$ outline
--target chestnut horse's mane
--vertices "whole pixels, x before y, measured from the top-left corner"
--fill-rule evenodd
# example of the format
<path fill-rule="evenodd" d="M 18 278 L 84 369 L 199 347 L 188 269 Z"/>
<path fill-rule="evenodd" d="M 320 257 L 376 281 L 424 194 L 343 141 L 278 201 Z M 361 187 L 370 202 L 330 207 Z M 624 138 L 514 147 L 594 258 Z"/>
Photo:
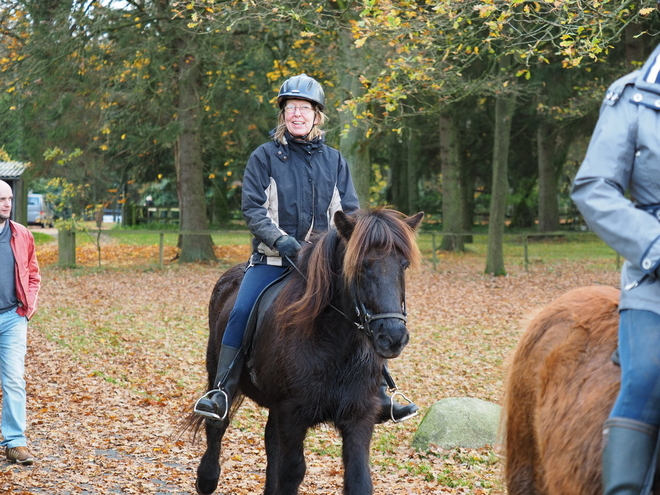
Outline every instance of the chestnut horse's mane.
<path fill-rule="evenodd" d="M 334 281 L 335 277 L 342 276 L 345 287 L 354 283 L 360 272 L 367 255 L 376 251 L 384 257 L 396 251 L 408 260 L 413 268 L 419 267 L 421 257 L 416 241 L 415 231 L 404 220 L 405 216 L 396 210 L 384 207 L 377 208 L 357 211 L 349 215 L 353 226 L 349 233 L 339 231 L 335 228 L 316 236 L 310 244 L 304 246 L 296 264 L 299 272 L 294 274 L 278 299 L 276 310 L 278 317 L 283 319 L 283 327 L 300 326 L 310 331 L 314 320 L 330 303 L 335 296 L 337 285 Z"/>

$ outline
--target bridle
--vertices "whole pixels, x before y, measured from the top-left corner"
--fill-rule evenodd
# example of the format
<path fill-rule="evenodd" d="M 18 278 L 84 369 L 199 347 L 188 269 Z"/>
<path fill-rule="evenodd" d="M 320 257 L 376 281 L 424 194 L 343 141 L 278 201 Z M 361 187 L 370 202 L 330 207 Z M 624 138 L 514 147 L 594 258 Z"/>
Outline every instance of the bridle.
<path fill-rule="evenodd" d="M 357 294 L 357 283 L 352 283 L 351 292 L 354 307 L 359 321 L 357 322 L 341 310 L 331 303 L 328 306 L 340 314 L 347 320 L 356 326 L 357 329 L 363 332 L 369 339 L 373 340 L 374 335 L 370 325 L 373 320 L 394 318 L 403 321 L 405 327 L 407 320 L 405 296 L 404 290 L 404 298 L 401 304 L 402 309 L 402 313 L 392 312 L 384 313 L 373 315 L 367 310 Z M 399 396 L 412 405 L 411 400 L 398 390 L 396 385 L 386 366 L 383 366 L 383 375 L 389 392 L 390 406 L 390 417 L 392 421 L 396 423 L 404 420 L 403 419 L 397 420 L 394 416 L 394 411 L 395 397 Z M 302 273 L 293 260 L 288 256 L 284 256 L 303 279 L 307 281 L 307 277 Z"/>
<path fill-rule="evenodd" d="M 357 316 L 360 321 L 356 322 L 351 320 L 354 324 L 370 338 L 373 338 L 373 331 L 370 326 L 370 324 L 373 320 L 394 318 L 403 321 L 404 325 L 407 323 L 407 313 L 405 309 L 405 298 L 402 304 L 402 313 L 390 312 L 373 315 L 369 313 L 359 297 L 353 295 L 353 302 Z M 335 310 L 339 311 L 338 309 L 331 305 Z M 345 314 L 344 316 L 350 320 Z"/>
<path fill-rule="evenodd" d="M 402 302 L 402 313 L 392 312 L 384 313 L 372 315 L 366 308 L 357 294 L 357 285 L 355 282 L 351 289 L 352 299 L 354 308 L 359 321 L 356 321 L 330 302 L 329 307 L 333 309 L 354 325 L 368 337 L 373 339 L 374 335 L 370 325 L 372 321 L 380 319 L 387 319 L 394 318 L 403 321 L 404 325 L 407 323 L 407 316 L 405 298 Z M 303 279 L 307 281 L 307 279 L 294 262 L 288 256 L 284 256 Z"/>

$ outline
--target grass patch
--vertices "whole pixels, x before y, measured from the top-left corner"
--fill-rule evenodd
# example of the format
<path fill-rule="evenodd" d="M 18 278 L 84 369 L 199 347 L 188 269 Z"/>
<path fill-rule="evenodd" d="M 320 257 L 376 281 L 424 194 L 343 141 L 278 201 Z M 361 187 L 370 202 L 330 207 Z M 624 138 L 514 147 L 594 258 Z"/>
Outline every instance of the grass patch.
<path fill-rule="evenodd" d="M 54 237 L 50 235 L 43 233 L 39 232 L 31 231 L 33 235 L 35 242 L 36 245 L 41 245 L 49 243 L 54 241 Z"/>
<path fill-rule="evenodd" d="M 323 431 L 328 429 L 327 428 L 321 429 L 309 429 L 305 442 L 305 449 L 319 455 L 337 458 L 341 458 L 342 454 L 342 443 L 338 436 L 333 430 L 333 432 Z"/>
<path fill-rule="evenodd" d="M 521 234 L 506 234 L 504 239 L 503 250 L 506 265 L 525 266 L 529 267 L 540 264 L 551 266 L 568 262 L 585 262 L 591 264 L 597 269 L 606 268 L 619 269 L 623 261 L 614 251 L 595 235 L 591 233 L 568 233 L 561 236 L 548 237 L 544 236 L 528 236 L 526 247 Z M 442 234 L 423 232 L 418 237 L 418 245 L 423 255 L 424 259 L 430 262 L 441 263 L 454 257 L 474 257 L 476 263 L 485 263 L 488 250 L 488 235 L 473 235 L 473 242 L 465 245 L 465 251 L 460 253 L 440 251 L 438 249 L 442 241 Z"/>
<path fill-rule="evenodd" d="M 160 243 L 160 233 L 155 232 L 132 230 L 110 230 L 103 233 L 121 244 L 132 245 L 156 245 Z M 249 245 L 252 236 L 246 231 L 229 231 L 217 234 L 212 234 L 213 244 L 220 245 Z M 179 236 L 178 232 L 167 232 L 163 234 L 163 241 L 164 245 L 177 245 Z"/>

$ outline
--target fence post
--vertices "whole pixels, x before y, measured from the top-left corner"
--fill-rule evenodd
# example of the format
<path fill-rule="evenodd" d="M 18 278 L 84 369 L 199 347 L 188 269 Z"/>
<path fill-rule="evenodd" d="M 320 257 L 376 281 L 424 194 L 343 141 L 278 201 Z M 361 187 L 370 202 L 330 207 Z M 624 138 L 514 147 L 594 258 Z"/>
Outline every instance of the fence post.
<path fill-rule="evenodd" d="M 163 270 L 164 264 L 163 260 L 164 254 L 163 256 L 164 246 L 164 232 L 161 231 L 159 235 L 159 268 Z"/>

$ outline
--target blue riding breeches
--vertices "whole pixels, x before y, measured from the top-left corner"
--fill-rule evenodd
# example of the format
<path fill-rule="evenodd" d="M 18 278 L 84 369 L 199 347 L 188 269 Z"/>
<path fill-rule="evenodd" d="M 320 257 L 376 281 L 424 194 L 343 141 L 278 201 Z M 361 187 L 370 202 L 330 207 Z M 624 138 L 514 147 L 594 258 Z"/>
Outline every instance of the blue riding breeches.
<path fill-rule="evenodd" d="M 635 420 L 655 426 L 660 426 L 660 315 L 648 310 L 622 310 L 620 314 L 619 337 L 619 355 L 621 366 L 621 387 L 618 397 L 610 414 L 610 418 L 621 417 Z"/>
<path fill-rule="evenodd" d="M 235 348 L 241 348 L 246 326 L 252 309 L 258 297 L 265 287 L 279 278 L 287 269 L 287 267 L 260 264 L 249 266 L 240 285 L 235 304 L 228 321 L 222 342 L 223 346 L 229 346 Z"/>

